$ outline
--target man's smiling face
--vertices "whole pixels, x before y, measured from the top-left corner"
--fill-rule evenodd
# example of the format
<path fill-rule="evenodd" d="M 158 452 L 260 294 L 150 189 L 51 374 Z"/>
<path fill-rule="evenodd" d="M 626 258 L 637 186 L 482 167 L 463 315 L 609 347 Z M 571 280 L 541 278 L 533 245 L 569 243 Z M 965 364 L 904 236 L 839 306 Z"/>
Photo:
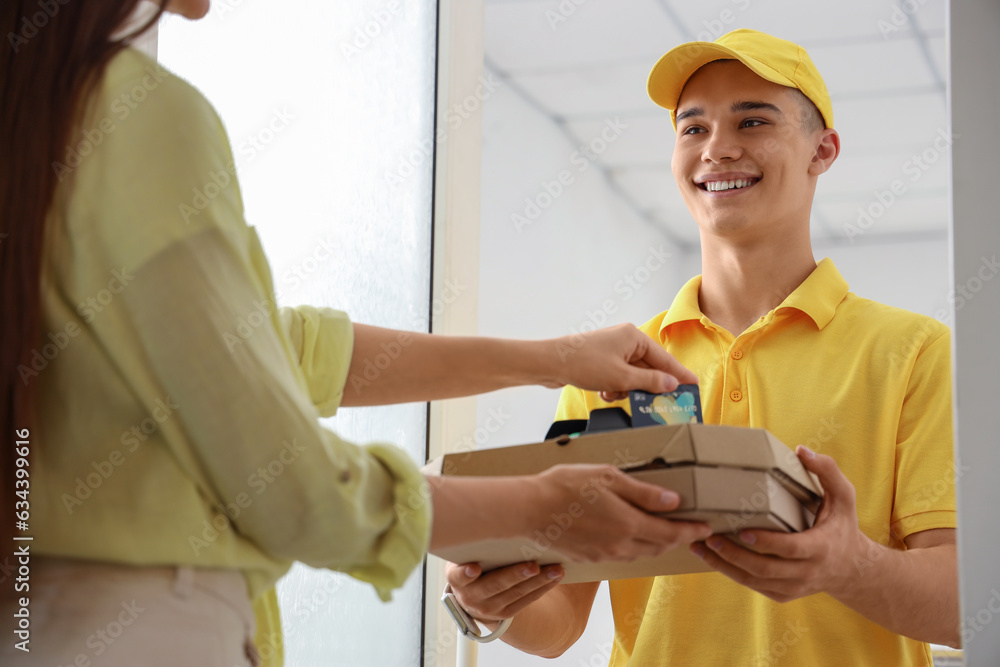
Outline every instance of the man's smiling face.
<path fill-rule="evenodd" d="M 677 104 L 677 139 L 672 161 L 672 171 L 685 202 L 703 232 L 719 235 L 777 233 L 808 230 L 809 214 L 817 176 L 830 165 L 814 160 L 823 130 L 804 130 L 805 108 L 796 96 L 798 91 L 765 80 L 736 60 L 709 62 L 688 79 Z"/>

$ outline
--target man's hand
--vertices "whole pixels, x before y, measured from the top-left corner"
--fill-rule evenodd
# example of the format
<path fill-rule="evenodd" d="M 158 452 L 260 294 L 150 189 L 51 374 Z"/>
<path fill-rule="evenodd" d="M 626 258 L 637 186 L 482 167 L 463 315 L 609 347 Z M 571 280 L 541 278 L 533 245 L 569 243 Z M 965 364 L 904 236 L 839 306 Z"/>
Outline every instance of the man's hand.
<path fill-rule="evenodd" d="M 463 608 L 476 619 L 492 627 L 501 620 L 514 617 L 526 607 L 550 591 L 565 576 L 562 567 L 558 565 L 539 566 L 538 562 L 523 562 L 485 573 L 477 563 L 460 565 L 448 563 L 445 570 L 447 580 Z"/>
<path fill-rule="evenodd" d="M 745 530 L 732 540 L 715 535 L 704 542 L 692 544 L 691 549 L 711 567 L 735 581 L 779 602 L 785 602 L 824 591 L 853 610 L 891 631 L 921 641 L 960 646 L 955 530 L 951 528 L 930 529 L 905 536 L 906 550 L 884 546 L 869 538 L 859 529 L 854 487 L 830 457 L 816 454 L 800 445 L 796 453 L 805 466 L 819 477 L 825 491 L 822 508 L 813 527 L 801 533 L 789 534 L 760 530 Z M 753 551 L 738 545 L 739 540 L 752 547 Z"/>
<path fill-rule="evenodd" d="M 690 549 L 710 566 L 738 583 L 753 589 L 778 602 L 786 602 L 816 593 L 826 592 L 836 597 L 843 591 L 851 587 L 859 575 L 854 559 L 868 553 L 870 539 L 861 532 L 858 522 L 854 487 L 844 475 L 831 457 L 817 454 L 801 445 L 795 450 L 805 467 L 818 476 L 825 492 L 823 503 L 813 527 L 801 533 L 791 534 L 762 530 L 745 530 L 732 539 L 716 536 L 692 545 Z M 738 541 L 750 546 L 753 550 L 741 546 Z"/>
<path fill-rule="evenodd" d="M 582 389 L 600 391 L 603 399 L 610 401 L 625 398 L 629 390 L 639 389 L 655 393 L 673 391 L 678 384 L 697 383 L 697 377 L 654 341 L 629 323 L 604 329 L 555 339 L 556 378 L 546 386 L 558 387 L 569 384 Z"/>

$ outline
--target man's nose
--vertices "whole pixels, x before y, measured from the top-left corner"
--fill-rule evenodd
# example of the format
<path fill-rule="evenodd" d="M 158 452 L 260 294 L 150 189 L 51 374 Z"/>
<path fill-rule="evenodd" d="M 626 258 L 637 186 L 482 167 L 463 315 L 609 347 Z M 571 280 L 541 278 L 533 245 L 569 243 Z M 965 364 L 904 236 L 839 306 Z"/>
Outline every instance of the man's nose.
<path fill-rule="evenodd" d="M 742 155 L 742 148 L 739 143 L 738 138 L 734 132 L 713 130 L 704 146 L 702 159 L 706 162 L 713 163 L 721 162 L 727 160 L 734 160 L 739 159 Z"/>

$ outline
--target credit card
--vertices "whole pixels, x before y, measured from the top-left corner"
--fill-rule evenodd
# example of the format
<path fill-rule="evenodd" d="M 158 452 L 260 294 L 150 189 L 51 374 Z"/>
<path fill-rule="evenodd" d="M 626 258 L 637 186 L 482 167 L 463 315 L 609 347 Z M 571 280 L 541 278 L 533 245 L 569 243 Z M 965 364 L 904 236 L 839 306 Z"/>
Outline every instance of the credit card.
<path fill-rule="evenodd" d="M 672 392 L 657 394 L 637 390 L 629 392 L 633 427 L 695 423 L 703 423 L 699 389 L 697 384 L 680 385 Z"/>

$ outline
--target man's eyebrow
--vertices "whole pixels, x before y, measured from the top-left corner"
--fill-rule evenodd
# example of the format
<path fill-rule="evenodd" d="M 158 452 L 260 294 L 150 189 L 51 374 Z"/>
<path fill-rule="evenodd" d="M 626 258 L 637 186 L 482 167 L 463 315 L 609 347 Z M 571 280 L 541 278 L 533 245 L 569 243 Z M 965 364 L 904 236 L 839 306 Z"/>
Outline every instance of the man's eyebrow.
<path fill-rule="evenodd" d="M 783 116 L 781 109 L 774 104 L 761 101 L 737 101 L 732 104 L 730 108 L 731 112 L 735 113 L 760 110 L 768 110 Z M 675 120 L 679 122 L 687 118 L 704 116 L 705 113 L 703 107 L 692 107 L 677 114 Z"/>
<path fill-rule="evenodd" d="M 675 119 L 678 122 L 687 118 L 693 117 L 700 116 L 704 115 L 704 110 L 700 107 L 693 107 L 688 109 L 687 109 L 677 115 Z"/>
<path fill-rule="evenodd" d="M 732 112 L 736 113 L 739 112 L 761 110 L 770 110 L 782 116 L 782 111 L 775 105 L 770 103 L 759 101 L 739 101 L 733 103 L 730 108 Z"/>

